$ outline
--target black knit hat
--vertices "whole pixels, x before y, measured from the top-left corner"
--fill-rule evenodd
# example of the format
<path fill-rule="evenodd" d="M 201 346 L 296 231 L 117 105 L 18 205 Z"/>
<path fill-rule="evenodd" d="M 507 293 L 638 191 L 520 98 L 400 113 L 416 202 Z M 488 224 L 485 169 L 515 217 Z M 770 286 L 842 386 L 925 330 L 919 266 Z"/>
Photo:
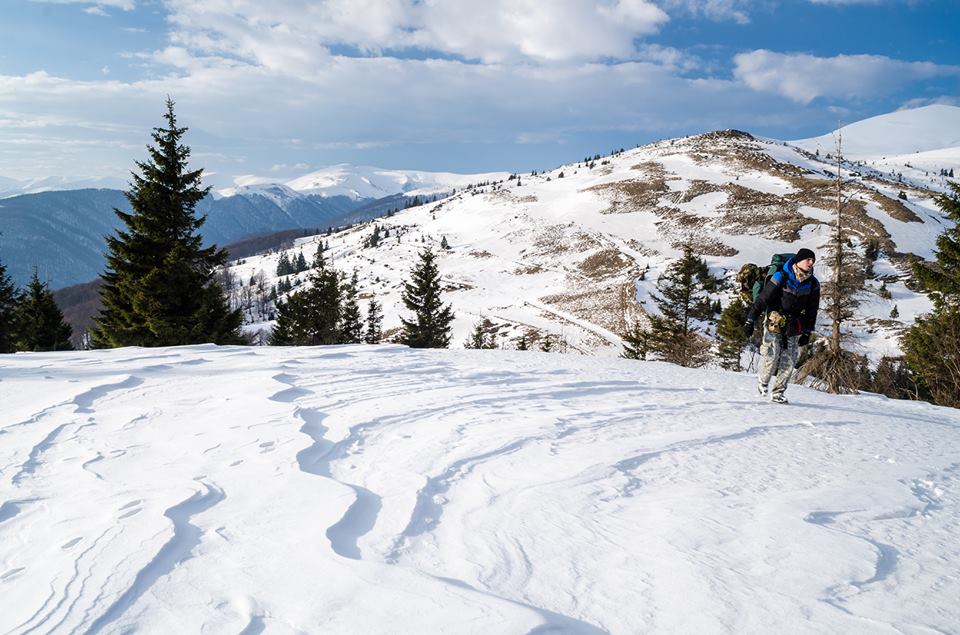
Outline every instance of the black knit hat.
<path fill-rule="evenodd" d="M 805 248 L 801 248 L 796 255 L 796 262 L 800 262 L 806 259 L 811 258 L 815 260 L 817 259 L 813 251 Z"/>

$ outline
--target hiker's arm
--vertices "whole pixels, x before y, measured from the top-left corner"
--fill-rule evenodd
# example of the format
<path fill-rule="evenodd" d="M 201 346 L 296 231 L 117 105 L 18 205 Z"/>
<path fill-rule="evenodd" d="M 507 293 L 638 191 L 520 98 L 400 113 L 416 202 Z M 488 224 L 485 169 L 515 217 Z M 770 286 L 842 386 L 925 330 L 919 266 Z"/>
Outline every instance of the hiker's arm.
<path fill-rule="evenodd" d="M 780 292 L 781 282 L 781 277 L 778 272 L 767 281 L 747 315 L 747 322 L 754 322 L 758 316 L 763 314 L 767 306 L 776 293 Z"/>
<path fill-rule="evenodd" d="M 815 331 L 820 298 L 820 287 L 817 283 L 811 291 L 806 311 L 804 313 L 803 333 L 811 333 Z"/>

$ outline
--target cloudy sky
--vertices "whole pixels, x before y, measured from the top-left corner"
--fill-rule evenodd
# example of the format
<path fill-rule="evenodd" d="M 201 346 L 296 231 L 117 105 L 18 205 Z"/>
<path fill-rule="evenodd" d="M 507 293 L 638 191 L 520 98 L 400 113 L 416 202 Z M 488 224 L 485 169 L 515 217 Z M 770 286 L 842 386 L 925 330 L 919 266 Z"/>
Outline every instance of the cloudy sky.
<path fill-rule="evenodd" d="M 679 135 L 731 127 L 783 139 L 810 137 L 868 116 L 933 103 L 960 104 L 960 38 L 957 0 L 270 0 L 2 0 L 0 11 L 0 177 L 75 176 L 124 176 L 144 154 L 150 128 L 161 123 L 165 95 L 172 95 L 193 152 L 192 167 L 205 167 L 213 184 L 226 185 L 236 176 L 253 174 L 282 180 L 339 162 L 394 168 L 466 172 L 543 170 L 590 155 Z"/>

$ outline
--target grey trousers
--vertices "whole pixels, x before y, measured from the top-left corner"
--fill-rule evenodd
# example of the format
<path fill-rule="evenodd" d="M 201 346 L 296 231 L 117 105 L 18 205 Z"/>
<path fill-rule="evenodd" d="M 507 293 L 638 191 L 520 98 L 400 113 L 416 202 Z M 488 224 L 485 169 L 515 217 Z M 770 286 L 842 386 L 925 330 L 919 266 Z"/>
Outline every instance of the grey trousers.
<path fill-rule="evenodd" d="M 759 384 L 765 389 L 773 376 L 775 378 L 772 390 L 772 395 L 783 395 L 792 376 L 798 353 L 798 345 L 799 335 L 786 338 L 785 344 L 780 334 L 775 334 L 764 328 L 760 349 L 761 357 L 759 375 Z"/>

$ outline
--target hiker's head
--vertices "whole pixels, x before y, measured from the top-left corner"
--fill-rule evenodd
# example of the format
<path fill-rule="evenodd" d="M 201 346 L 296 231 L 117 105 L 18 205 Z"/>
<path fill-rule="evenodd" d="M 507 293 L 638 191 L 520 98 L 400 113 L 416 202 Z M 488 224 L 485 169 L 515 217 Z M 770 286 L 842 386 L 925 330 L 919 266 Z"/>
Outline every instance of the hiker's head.
<path fill-rule="evenodd" d="M 812 270 L 816 259 L 816 257 L 813 251 L 805 248 L 802 248 L 797 252 L 796 261 L 797 266 L 803 270 L 808 272 Z"/>

